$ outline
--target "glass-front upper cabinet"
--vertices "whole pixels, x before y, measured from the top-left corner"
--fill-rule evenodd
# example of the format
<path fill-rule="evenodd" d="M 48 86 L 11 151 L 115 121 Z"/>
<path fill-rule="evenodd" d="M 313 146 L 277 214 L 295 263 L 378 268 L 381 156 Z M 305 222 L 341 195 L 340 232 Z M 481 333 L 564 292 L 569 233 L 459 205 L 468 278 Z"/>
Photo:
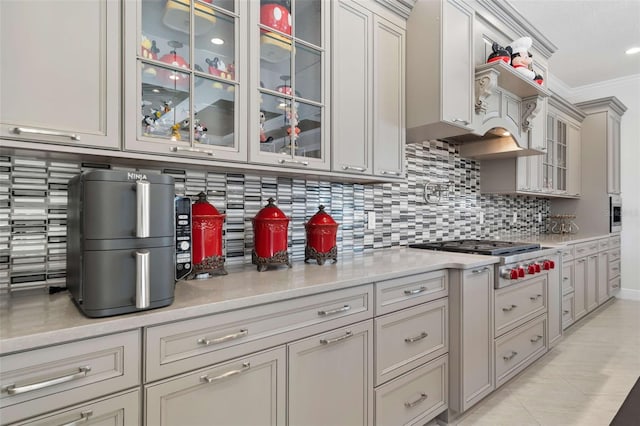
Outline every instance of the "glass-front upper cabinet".
<path fill-rule="evenodd" d="M 328 113 L 327 109 L 329 80 L 327 47 L 330 3 L 324 0 L 257 0 L 249 2 L 251 49 L 250 67 L 252 88 L 249 132 L 250 158 L 252 162 L 304 168 L 329 169 L 328 134 Z"/>
<path fill-rule="evenodd" d="M 543 189 L 548 192 L 557 192 L 564 193 L 567 189 L 567 123 L 550 114 L 547 117 L 547 149 L 544 157 L 543 166 Z"/>
<path fill-rule="evenodd" d="M 127 125 L 125 147 L 137 151 L 207 158 L 246 161 L 246 143 L 242 144 L 246 114 L 242 109 L 244 84 L 242 52 L 246 52 L 242 18 L 246 19 L 246 1 L 224 0 L 142 0 L 126 2 L 125 21 L 126 28 L 137 36 L 127 38 L 125 70 L 126 82 L 125 94 Z"/>

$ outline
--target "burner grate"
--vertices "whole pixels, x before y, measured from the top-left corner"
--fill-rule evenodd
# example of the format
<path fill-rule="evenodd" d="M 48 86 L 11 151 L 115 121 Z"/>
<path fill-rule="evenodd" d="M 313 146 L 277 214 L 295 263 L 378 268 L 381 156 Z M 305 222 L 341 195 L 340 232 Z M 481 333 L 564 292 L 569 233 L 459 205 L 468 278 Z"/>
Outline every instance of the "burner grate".
<path fill-rule="evenodd" d="M 505 256 L 535 251 L 540 249 L 540 244 L 534 243 L 515 242 L 498 240 L 450 240 L 452 241 L 432 242 L 428 243 L 412 244 L 408 245 L 411 248 L 428 249 L 435 250 L 456 252 L 487 255 L 498 256 Z"/>

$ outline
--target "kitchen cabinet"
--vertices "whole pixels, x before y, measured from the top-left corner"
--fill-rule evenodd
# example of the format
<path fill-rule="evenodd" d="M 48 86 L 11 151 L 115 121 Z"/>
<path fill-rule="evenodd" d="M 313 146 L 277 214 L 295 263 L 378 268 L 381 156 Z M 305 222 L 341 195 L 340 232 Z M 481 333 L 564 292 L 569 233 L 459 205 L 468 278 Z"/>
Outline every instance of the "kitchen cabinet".
<path fill-rule="evenodd" d="M 587 282 L 586 282 L 588 274 L 587 265 L 587 257 L 583 257 L 575 259 L 574 290 L 574 322 L 586 315 L 587 311 Z"/>
<path fill-rule="evenodd" d="M 556 345 L 562 337 L 563 328 L 562 326 L 563 316 L 562 312 L 563 288 L 562 284 L 564 273 L 564 264 L 562 270 L 558 266 L 561 264 L 559 255 L 554 255 L 549 257 L 555 264 L 557 268 L 549 270 L 547 277 L 547 282 L 548 302 L 547 309 L 547 324 L 548 347 L 550 348 Z"/>
<path fill-rule="evenodd" d="M 127 150 L 173 156 L 240 161 L 247 160 L 246 135 L 247 113 L 246 109 L 247 71 L 246 63 L 247 49 L 246 29 L 248 15 L 247 3 L 233 0 L 196 2 L 142 0 L 125 2 L 124 85 L 125 137 L 123 147 Z"/>
<path fill-rule="evenodd" d="M 0 74 L 0 139 L 113 149 L 120 149 L 121 112 L 121 2 L 105 0 L 87 2 L 30 2 L 10 1 L 0 4 L 0 49 L 3 53 L 2 66 Z"/>
<path fill-rule="evenodd" d="M 586 301 L 587 311 L 590 312 L 598 306 L 597 290 L 598 286 L 598 254 L 587 256 L 586 267 Z"/>
<path fill-rule="evenodd" d="M 609 296 L 608 293 L 608 289 L 609 283 L 608 274 L 610 266 L 609 261 L 609 255 L 608 251 L 603 251 L 598 254 L 597 265 L 597 300 L 598 306 L 608 300 Z"/>
<path fill-rule="evenodd" d="M 293 425 L 373 425 L 373 419 L 373 330 L 372 321 L 368 320 L 288 344 L 288 424 Z"/>
<path fill-rule="evenodd" d="M 418 0 L 407 23 L 408 32 L 407 47 L 407 142 L 418 142 L 469 133 L 473 122 L 474 86 L 473 42 L 474 34 L 474 13 L 465 2 L 454 0 L 444 0 L 434 1 Z"/>
<path fill-rule="evenodd" d="M 329 128 L 329 91 L 331 86 L 330 69 L 330 3 L 317 0 L 309 1 L 293 0 L 285 6 L 285 2 L 238 2 L 248 4 L 249 47 L 250 55 L 247 60 L 250 87 L 248 120 L 249 124 L 249 162 L 293 168 L 330 170 Z"/>
<path fill-rule="evenodd" d="M 232 425 L 284 425 L 286 412 L 286 352 L 283 345 L 274 349 L 233 360 L 145 386 L 145 417 L 147 425 L 202 425 L 207 424 Z"/>
<path fill-rule="evenodd" d="M 609 245 L 609 252 L 608 258 L 609 262 L 608 269 L 608 296 L 612 297 L 620 291 L 620 281 L 621 267 L 620 254 L 621 256 L 620 247 L 620 236 L 617 235 L 610 238 Z"/>

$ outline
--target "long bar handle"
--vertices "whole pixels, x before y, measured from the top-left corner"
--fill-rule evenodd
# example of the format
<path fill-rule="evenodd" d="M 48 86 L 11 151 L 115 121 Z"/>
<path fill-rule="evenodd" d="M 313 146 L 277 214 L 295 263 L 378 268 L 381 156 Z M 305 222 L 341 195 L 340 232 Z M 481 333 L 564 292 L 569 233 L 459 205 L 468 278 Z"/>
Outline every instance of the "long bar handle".
<path fill-rule="evenodd" d="M 46 130 L 32 128 L 18 127 L 13 128 L 13 133 L 18 135 L 22 133 L 35 134 L 41 135 L 61 137 L 68 138 L 74 141 L 80 141 L 80 137 L 76 134 L 60 132 L 56 131 Z"/>
<path fill-rule="evenodd" d="M 424 286 L 420 286 L 422 287 L 416 288 L 418 289 L 404 290 L 404 294 L 408 296 L 410 295 L 414 295 L 419 294 L 425 292 L 428 288 Z"/>
<path fill-rule="evenodd" d="M 278 162 L 281 164 L 297 164 L 305 166 L 308 166 L 310 162 L 306 161 L 293 160 L 285 159 L 280 159 Z"/>
<path fill-rule="evenodd" d="M 344 170 L 352 170 L 361 172 L 365 172 L 367 168 L 361 167 L 346 165 L 345 165 L 341 167 Z"/>
<path fill-rule="evenodd" d="M 135 188 L 136 192 L 136 212 L 137 216 L 136 221 L 136 238 L 148 238 L 150 235 L 150 182 L 141 180 L 136 182 Z"/>
<path fill-rule="evenodd" d="M 66 374 L 62 376 L 47 380 L 18 387 L 14 384 L 9 385 L 2 389 L 6 391 L 8 395 L 14 395 L 28 392 L 64 383 L 86 377 L 91 370 L 91 366 L 82 366 L 70 374 Z"/>
<path fill-rule="evenodd" d="M 388 175 L 401 176 L 402 173 L 401 172 L 393 171 L 384 170 L 380 170 L 380 173 L 384 175 Z"/>
<path fill-rule="evenodd" d="M 76 420 L 59 426 L 75 426 L 88 422 L 90 418 L 93 414 L 93 410 L 85 410 L 87 411 L 82 411 L 80 414 L 80 419 Z"/>
<path fill-rule="evenodd" d="M 136 307 L 139 309 L 149 308 L 150 303 L 150 252 L 146 248 L 141 250 L 138 250 L 134 253 L 136 262 Z"/>
<path fill-rule="evenodd" d="M 419 336 L 406 338 L 403 340 L 407 343 L 411 343 L 422 340 L 428 336 L 428 333 L 426 332 L 421 332 Z"/>
<path fill-rule="evenodd" d="M 422 402 L 428 398 L 428 395 L 425 393 L 420 393 L 420 397 L 416 400 L 411 402 L 405 402 L 404 405 L 407 408 L 411 408 L 417 405 Z"/>
<path fill-rule="evenodd" d="M 217 381 L 225 379 L 229 377 L 244 373 L 251 368 L 250 362 L 242 363 L 242 368 L 234 370 L 232 370 L 215 377 L 208 377 L 208 375 L 201 376 L 200 379 L 201 382 L 211 383 Z"/>
<path fill-rule="evenodd" d="M 489 267 L 485 267 L 478 269 L 471 270 L 473 271 L 471 272 L 475 274 L 479 273 L 489 270 Z"/>
<path fill-rule="evenodd" d="M 169 149 L 173 152 L 187 152 L 192 153 L 205 154 L 209 156 L 213 156 L 216 154 L 213 151 L 199 148 L 187 147 L 173 146 Z"/>
<path fill-rule="evenodd" d="M 320 340 L 320 344 L 325 345 L 327 345 L 339 342 L 347 339 L 353 337 L 353 333 L 351 331 L 347 331 L 344 335 L 336 338 L 330 339 L 322 339 Z"/>
<path fill-rule="evenodd" d="M 316 313 L 320 316 L 328 316 L 337 314 L 349 311 L 352 307 L 349 305 L 344 305 L 343 307 L 334 309 L 332 310 L 322 310 Z"/>
<path fill-rule="evenodd" d="M 248 329 L 240 329 L 239 332 L 231 334 L 221 337 L 213 339 L 202 338 L 198 339 L 197 343 L 202 344 L 206 346 L 209 346 L 213 344 L 217 344 L 247 336 L 248 334 Z"/>

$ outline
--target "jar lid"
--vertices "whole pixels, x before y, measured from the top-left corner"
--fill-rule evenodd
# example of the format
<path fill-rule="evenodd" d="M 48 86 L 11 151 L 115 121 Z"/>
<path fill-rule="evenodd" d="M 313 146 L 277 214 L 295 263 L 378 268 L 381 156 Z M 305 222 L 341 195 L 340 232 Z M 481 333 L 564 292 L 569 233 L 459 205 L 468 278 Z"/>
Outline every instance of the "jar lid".
<path fill-rule="evenodd" d="M 207 200 L 206 194 L 203 192 L 198 193 L 198 200 L 196 200 L 192 206 L 192 214 L 202 216 L 215 216 L 220 215 L 219 211 L 211 204 Z"/>
<path fill-rule="evenodd" d="M 254 220 L 289 220 L 286 216 L 274 203 L 275 200 L 273 198 L 269 198 L 266 206 L 262 208 L 254 218 Z"/>
<path fill-rule="evenodd" d="M 338 225 L 335 221 L 329 214 L 324 211 L 325 205 L 320 205 L 317 213 L 308 221 L 306 225 Z"/>

